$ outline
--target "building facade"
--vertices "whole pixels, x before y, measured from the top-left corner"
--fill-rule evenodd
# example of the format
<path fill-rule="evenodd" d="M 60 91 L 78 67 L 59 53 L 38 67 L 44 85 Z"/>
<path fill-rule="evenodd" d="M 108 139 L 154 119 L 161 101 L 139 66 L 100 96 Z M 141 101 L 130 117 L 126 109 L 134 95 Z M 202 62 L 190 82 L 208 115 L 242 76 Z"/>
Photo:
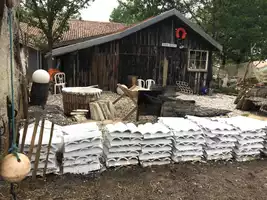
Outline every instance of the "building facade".
<path fill-rule="evenodd" d="M 155 17 L 150 18 L 138 24 L 124 28 L 115 33 L 59 48 L 53 50 L 53 56 L 61 62 L 61 70 L 65 72 L 68 86 L 85 86 L 97 84 L 104 90 L 108 90 L 115 91 L 117 83 L 125 84 L 129 76 L 133 75 L 143 79 L 154 79 L 160 86 L 163 82 L 163 78 L 167 79 L 167 85 L 175 85 L 177 81 L 184 81 L 188 83 L 195 93 L 199 93 L 202 87 L 208 87 L 212 77 L 212 53 L 215 51 L 222 51 L 222 46 L 214 40 L 195 24 L 191 22 L 182 15 L 177 10 L 173 9 Z"/>

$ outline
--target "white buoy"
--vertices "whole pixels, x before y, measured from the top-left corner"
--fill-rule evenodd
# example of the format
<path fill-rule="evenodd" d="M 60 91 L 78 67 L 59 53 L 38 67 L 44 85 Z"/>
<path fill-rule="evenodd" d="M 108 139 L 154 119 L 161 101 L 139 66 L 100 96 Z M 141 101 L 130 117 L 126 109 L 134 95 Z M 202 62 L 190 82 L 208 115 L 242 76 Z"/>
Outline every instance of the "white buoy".
<path fill-rule="evenodd" d="M 5 156 L 1 162 L 1 175 L 3 178 L 5 180 L 11 183 L 19 182 L 23 180 L 29 173 L 31 169 L 31 164 L 29 158 L 23 154 L 19 153 L 18 154 L 20 161 L 19 163 L 16 156 L 12 154 L 7 154 L 9 155 Z"/>
<path fill-rule="evenodd" d="M 37 70 L 33 73 L 32 77 L 32 81 L 36 83 L 46 84 L 49 83 L 50 80 L 50 76 L 48 72 L 44 70 L 40 69 L 38 70 Z"/>
<path fill-rule="evenodd" d="M 40 69 L 38 70 L 37 70 L 33 73 L 32 78 L 33 83 L 32 84 L 30 96 L 30 104 L 33 105 L 45 106 L 47 100 L 49 88 L 50 76 L 48 72 L 44 70 Z"/>

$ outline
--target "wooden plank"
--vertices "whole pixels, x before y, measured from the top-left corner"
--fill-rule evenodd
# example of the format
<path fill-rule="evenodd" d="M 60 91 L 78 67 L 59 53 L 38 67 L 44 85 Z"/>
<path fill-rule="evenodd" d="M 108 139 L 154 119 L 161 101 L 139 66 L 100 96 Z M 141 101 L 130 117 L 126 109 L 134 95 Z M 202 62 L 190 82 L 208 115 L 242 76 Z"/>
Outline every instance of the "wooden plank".
<path fill-rule="evenodd" d="M 167 84 L 168 72 L 168 61 L 166 57 L 164 58 L 163 73 L 163 86 L 164 88 Z"/>
<path fill-rule="evenodd" d="M 34 128 L 31 141 L 29 152 L 28 155 L 30 161 L 32 156 L 32 155 L 35 141 L 37 129 L 38 129 L 40 118 L 40 116 L 38 115 L 35 120 Z"/>
<path fill-rule="evenodd" d="M 119 81 L 118 79 L 119 77 L 119 71 L 120 55 L 120 49 L 119 42 L 117 42 L 116 47 L 116 59 L 114 69 L 115 72 L 114 73 L 115 78 L 114 87 L 114 92 L 116 89 L 116 87 Z"/>
<path fill-rule="evenodd" d="M 23 103 L 22 101 L 23 109 L 23 114 L 24 114 L 23 118 L 27 119 L 28 117 L 28 102 L 29 104 L 28 94 L 27 83 L 25 78 L 23 78 L 22 81 L 21 87 L 22 93 L 22 97 Z"/>
<path fill-rule="evenodd" d="M 21 146 L 21 150 L 20 150 L 23 154 L 24 150 L 24 147 L 27 134 L 28 128 L 29 119 L 27 118 L 25 121 L 23 131 L 22 139 Z"/>
<path fill-rule="evenodd" d="M 47 176 L 46 175 L 46 173 L 48 162 L 50 151 L 52 141 L 54 128 L 54 123 L 52 122 L 50 133 L 50 136 L 47 150 L 47 154 L 44 168 L 43 173 L 43 177 Z"/>
<path fill-rule="evenodd" d="M 76 57 L 77 61 L 76 69 L 77 67 L 77 75 L 76 73 L 77 78 L 76 82 L 76 86 L 83 86 L 81 85 L 80 84 L 80 77 L 81 79 L 80 75 L 81 77 L 80 68 L 80 55 L 78 50 Z"/>
<path fill-rule="evenodd" d="M 39 138 L 37 149 L 35 156 L 34 168 L 32 174 L 32 179 L 35 180 L 36 180 L 36 177 L 39 163 L 40 155 L 42 144 L 43 135 L 44 129 L 45 119 L 43 118 L 42 120 L 40 133 Z"/>

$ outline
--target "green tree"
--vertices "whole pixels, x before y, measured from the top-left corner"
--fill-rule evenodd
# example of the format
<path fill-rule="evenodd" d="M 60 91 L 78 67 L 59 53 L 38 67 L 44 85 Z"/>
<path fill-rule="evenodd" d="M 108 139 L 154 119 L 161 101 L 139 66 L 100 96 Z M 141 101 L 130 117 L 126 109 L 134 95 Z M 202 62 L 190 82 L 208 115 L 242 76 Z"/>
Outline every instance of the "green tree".
<path fill-rule="evenodd" d="M 127 1 L 118 0 L 119 4 L 117 8 L 114 9 L 110 17 L 110 21 L 124 23 L 128 24 L 132 24 L 146 19 L 152 16 L 155 16 L 163 12 L 171 9 L 174 8 L 178 9 L 179 11 L 183 13 L 184 4 L 179 1 L 175 0 L 125 0 Z"/>
<path fill-rule="evenodd" d="M 198 24 L 209 34 L 216 40 L 222 44 L 224 48 L 222 55 L 223 55 L 223 64 L 227 60 L 232 60 L 237 63 L 245 61 L 251 61 L 259 59 L 265 59 L 267 48 L 266 44 L 267 32 L 267 1 L 257 0 L 253 1 L 249 0 L 127 0 L 123 1 L 119 1 L 119 6 L 113 10 L 110 19 L 112 21 L 127 23 L 134 23 L 156 15 L 172 8 L 175 8 L 193 21 Z"/>
<path fill-rule="evenodd" d="M 69 19 L 78 15 L 80 10 L 88 6 L 90 2 L 95 0 L 74 0 L 76 1 L 70 0 L 26 0 L 21 3 L 20 20 L 26 23 L 31 26 L 36 27 L 42 30 L 43 35 L 39 39 L 41 42 L 46 44 L 46 51 L 50 52 L 50 57 L 48 61 L 48 67 L 52 67 L 52 59 L 51 54 L 53 47 L 54 43 L 58 41 L 61 37 L 64 32 L 68 30 L 68 23 Z"/>
<path fill-rule="evenodd" d="M 203 18 L 201 21 L 207 32 L 213 36 L 216 40 L 223 44 L 224 48 L 223 55 L 225 59 L 232 60 L 237 63 L 247 61 L 251 61 L 261 59 L 265 59 L 266 51 L 267 25 L 266 21 L 267 17 L 266 11 L 267 7 L 267 1 L 255 0 L 256 1 L 244 0 L 209 0 L 209 3 L 205 4 L 202 9 L 198 9 L 197 15 Z"/>

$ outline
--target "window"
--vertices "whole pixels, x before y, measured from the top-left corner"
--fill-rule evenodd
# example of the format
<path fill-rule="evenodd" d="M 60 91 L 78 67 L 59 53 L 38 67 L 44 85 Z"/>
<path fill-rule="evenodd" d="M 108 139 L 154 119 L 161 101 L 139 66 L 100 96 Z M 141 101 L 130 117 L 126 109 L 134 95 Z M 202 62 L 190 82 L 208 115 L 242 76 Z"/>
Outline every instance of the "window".
<path fill-rule="evenodd" d="M 208 65 L 208 59 L 209 53 L 208 51 L 196 50 L 189 50 L 188 61 L 188 71 L 207 71 Z"/>

